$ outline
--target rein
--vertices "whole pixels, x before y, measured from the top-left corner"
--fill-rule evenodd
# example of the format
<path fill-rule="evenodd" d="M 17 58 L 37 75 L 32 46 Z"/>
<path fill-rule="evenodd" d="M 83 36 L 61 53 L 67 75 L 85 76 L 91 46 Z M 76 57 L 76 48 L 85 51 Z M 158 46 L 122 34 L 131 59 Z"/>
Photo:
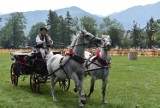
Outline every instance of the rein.
<path fill-rule="evenodd" d="M 62 57 L 59 64 L 60 67 L 55 70 L 51 73 L 46 76 L 51 76 L 52 75 L 56 72 L 61 69 L 63 69 L 63 70 L 69 80 L 69 77 L 67 73 L 66 72 L 63 67 L 68 63 L 71 58 L 71 56 L 62 66 L 62 61 L 64 57 Z"/>
<path fill-rule="evenodd" d="M 83 46 L 88 45 L 90 44 L 80 44 L 71 46 L 72 47 L 79 46 Z"/>

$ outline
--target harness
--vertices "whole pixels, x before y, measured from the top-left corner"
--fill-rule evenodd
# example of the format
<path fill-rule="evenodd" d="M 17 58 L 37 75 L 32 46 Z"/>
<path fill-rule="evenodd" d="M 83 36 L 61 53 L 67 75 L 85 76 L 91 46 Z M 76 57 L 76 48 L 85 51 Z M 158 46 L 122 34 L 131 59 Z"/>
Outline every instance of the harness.
<path fill-rule="evenodd" d="M 83 64 L 85 61 L 86 60 L 82 57 L 75 55 L 74 56 L 73 49 L 69 49 L 66 53 L 66 54 L 64 55 L 69 56 L 75 61 L 81 64 Z"/>
<path fill-rule="evenodd" d="M 104 61 L 101 57 L 97 57 L 99 58 L 97 59 L 99 63 L 103 65 L 104 66 L 108 66 L 110 63 L 105 60 Z"/>
<path fill-rule="evenodd" d="M 62 57 L 59 63 L 59 68 L 58 68 L 51 73 L 47 75 L 50 76 L 54 74 L 54 73 L 61 69 L 63 70 L 67 77 L 69 79 L 70 79 L 67 73 L 64 68 L 65 65 L 72 59 L 77 62 L 81 64 L 83 64 L 85 61 L 85 59 L 79 56 L 75 55 L 73 55 L 73 50 L 71 49 L 69 49 L 65 56 L 69 56 L 69 58 L 63 65 L 62 62 L 64 58 L 65 57 Z M 70 81 L 71 80 L 69 80 L 69 81 Z"/>
<path fill-rule="evenodd" d="M 58 68 L 51 73 L 47 75 L 50 76 L 54 74 L 54 73 L 61 69 L 63 70 L 66 75 L 68 79 L 70 79 L 67 73 L 64 68 L 64 66 L 68 63 L 71 58 L 71 56 L 63 65 L 62 62 L 64 58 L 65 57 L 62 57 L 59 63 L 59 68 Z"/>
<path fill-rule="evenodd" d="M 70 82 L 70 79 L 67 73 L 64 68 L 64 66 L 68 63 L 70 59 L 72 59 L 77 62 L 81 64 L 83 64 L 85 61 L 86 60 L 82 57 L 75 55 L 74 56 L 73 49 L 69 49 L 67 53 L 66 52 L 65 56 L 69 56 L 69 59 L 63 64 L 62 65 L 62 61 L 64 57 L 61 58 L 59 65 L 60 67 L 48 75 L 49 76 L 53 75 L 54 73 L 61 69 L 63 70 Z M 72 47 L 79 46 L 86 45 L 88 44 L 80 44 L 71 46 Z M 94 39 L 96 37 L 92 37 L 90 40 L 90 41 Z M 83 36 L 83 38 L 84 38 L 84 37 Z"/>
<path fill-rule="evenodd" d="M 110 59 L 111 61 L 110 57 L 108 61 L 104 60 L 100 57 L 100 51 L 99 49 L 96 53 L 96 55 L 90 62 L 90 60 L 94 55 L 89 57 L 86 62 L 85 66 L 88 70 L 88 67 L 92 64 L 96 64 L 94 65 L 101 67 L 96 69 L 96 70 L 103 69 L 109 69 L 110 67 Z M 100 64 L 95 63 L 96 59 Z M 90 75 L 89 71 L 87 71 L 89 75 Z M 88 64 L 88 62 L 89 62 L 89 63 Z"/>
<path fill-rule="evenodd" d="M 68 79 L 71 79 L 69 77 L 63 66 L 64 67 L 69 62 L 70 58 L 67 60 L 67 62 L 65 62 L 65 64 L 62 64 L 62 61 L 64 57 L 61 58 L 60 63 L 59 63 L 60 69 L 62 69 L 66 75 Z M 70 81 L 70 80 L 69 81 Z M 70 83 L 70 82 L 69 83 Z"/>

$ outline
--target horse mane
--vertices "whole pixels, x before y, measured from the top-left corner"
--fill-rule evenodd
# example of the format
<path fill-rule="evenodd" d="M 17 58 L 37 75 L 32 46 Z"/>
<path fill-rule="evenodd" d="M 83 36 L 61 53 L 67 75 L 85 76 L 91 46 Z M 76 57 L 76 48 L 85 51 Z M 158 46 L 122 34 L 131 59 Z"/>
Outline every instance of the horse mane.
<path fill-rule="evenodd" d="M 111 38 L 109 37 L 111 36 L 102 34 L 101 37 L 102 39 L 107 38 Z"/>
<path fill-rule="evenodd" d="M 83 35 L 87 33 L 87 31 L 86 30 L 82 30 L 78 32 L 77 33 L 72 35 L 71 38 L 71 43 L 70 47 L 74 46 L 76 42 L 78 36 L 82 35 L 83 33 Z"/>
<path fill-rule="evenodd" d="M 70 44 L 71 47 L 74 46 L 77 38 L 77 35 L 72 35 L 71 38 L 71 46 Z"/>

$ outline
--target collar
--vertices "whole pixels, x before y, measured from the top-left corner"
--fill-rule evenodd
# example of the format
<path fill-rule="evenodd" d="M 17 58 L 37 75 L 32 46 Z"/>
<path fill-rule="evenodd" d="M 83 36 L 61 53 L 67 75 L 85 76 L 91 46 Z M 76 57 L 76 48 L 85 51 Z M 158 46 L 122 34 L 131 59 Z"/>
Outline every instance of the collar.
<path fill-rule="evenodd" d="M 83 64 L 85 61 L 86 60 L 82 57 L 76 55 L 72 55 L 72 59 L 81 64 Z"/>
<path fill-rule="evenodd" d="M 102 59 L 100 56 L 100 50 L 97 50 L 96 52 L 96 56 L 92 59 L 92 63 L 93 62 L 97 60 L 101 65 L 106 66 L 108 65 L 108 62 L 107 61 Z"/>
<path fill-rule="evenodd" d="M 97 57 L 99 58 L 97 59 L 100 64 L 104 66 L 107 66 L 108 64 L 108 63 L 105 59 L 104 61 L 101 57 Z"/>
<path fill-rule="evenodd" d="M 92 62 L 93 62 L 99 58 L 100 56 L 100 50 L 97 50 L 95 56 L 92 60 Z"/>
<path fill-rule="evenodd" d="M 65 55 L 67 56 L 71 56 L 73 60 L 74 60 L 79 63 L 82 64 L 85 62 L 85 59 L 82 57 L 75 55 L 74 56 L 73 49 L 68 49 L 68 50 Z"/>
<path fill-rule="evenodd" d="M 73 49 L 68 49 L 68 50 L 65 55 L 68 56 L 72 56 L 73 54 Z"/>

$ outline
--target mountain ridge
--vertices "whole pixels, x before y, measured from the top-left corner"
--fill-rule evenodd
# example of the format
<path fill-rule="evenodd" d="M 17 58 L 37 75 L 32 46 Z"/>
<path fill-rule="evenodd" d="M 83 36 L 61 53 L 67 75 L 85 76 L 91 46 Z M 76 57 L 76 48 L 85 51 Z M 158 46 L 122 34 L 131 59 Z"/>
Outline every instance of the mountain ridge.
<path fill-rule="evenodd" d="M 58 15 L 62 15 L 65 19 L 67 11 L 69 11 L 71 15 L 73 18 L 76 17 L 80 18 L 84 16 L 87 16 L 92 17 L 96 20 L 98 24 L 102 23 L 104 17 L 108 17 L 108 16 L 112 19 L 116 19 L 121 23 L 122 23 L 124 27 L 126 30 L 131 29 L 132 29 L 133 23 L 133 21 L 137 22 L 141 27 L 144 27 L 149 19 L 152 17 L 155 19 L 160 19 L 159 9 L 160 5 L 160 0 L 159 2 L 152 4 L 141 6 L 143 5 L 134 6 L 129 8 L 125 10 L 119 11 L 121 12 L 116 12 L 107 16 L 102 16 L 94 15 L 86 11 L 85 11 L 78 7 L 74 6 L 58 9 L 52 11 L 56 11 Z M 36 11 L 31 11 L 23 12 L 23 13 L 27 20 L 26 31 L 25 29 L 25 34 L 28 34 L 32 26 L 38 22 L 45 22 L 46 24 L 47 17 L 49 10 L 34 10 Z M 1 27 L 3 27 L 6 21 L 4 19 L 8 18 L 9 16 L 9 14 L 0 14 L 0 18 L 2 18 L 2 22 L 0 22 Z"/>
<path fill-rule="evenodd" d="M 32 26 L 38 22 L 44 22 L 46 23 L 48 12 L 49 14 L 49 10 L 37 10 L 35 11 L 31 11 L 23 12 L 23 13 L 27 20 L 26 30 L 24 30 L 26 35 L 27 34 L 28 34 Z M 90 13 L 83 10 L 78 7 L 74 6 L 70 6 L 72 7 L 69 7 L 61 9 L 53 10 L 59 15 L 63 15 L 61 16 L 66 17 L 67 10 L 68 11 L 69 11 L 72 17 L 72 18 L 76 17 L 80 18 L 84 16 L 89 16 L 94 18 L 97 22 L 97 23 L 101 23 L 102 22 L 102 18 L 95 15 L 90 14 Z M 9 14 L 2 14 L 4 15 L 0 15 L 0 18 L 2 18 L 2 24 L 1 22 L 2 27 L 4 25 L 6 21 L 4 19 L 8 18 L 9 16 Z"/>
<path fill-rule="evenodd" d="M 116 19 L 123 24 L 125 28 L 131 28 L 133 25 L 133 21 L 137 22 L 142 28 L 146 25 L 147 21 L 152 17 L 155 19 L 160 19 L 160 15 L 159 13 L 160 7 L 159 9 L 160 5 L 160 2 L 157 2 L 157 3 L 145 5 L 144 6 L 140 5 L 128 8 L 128 9 L 121 11 L 117 13 L 115 13 L 108 15 L 111 17 L 109 18 L 114 18 Z"/>

